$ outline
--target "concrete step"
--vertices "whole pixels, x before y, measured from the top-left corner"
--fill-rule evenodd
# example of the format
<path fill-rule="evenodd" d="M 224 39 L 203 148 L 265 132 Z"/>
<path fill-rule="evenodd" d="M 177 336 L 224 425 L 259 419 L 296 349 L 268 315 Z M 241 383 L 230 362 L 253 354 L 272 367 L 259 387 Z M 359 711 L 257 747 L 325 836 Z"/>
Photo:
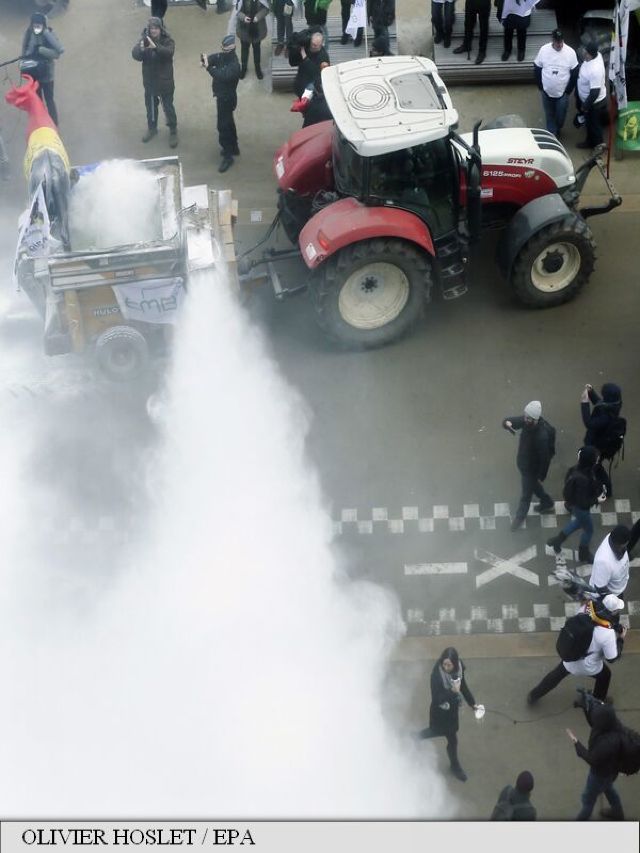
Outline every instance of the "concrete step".
<path fill-rule="evenodd" d="M 440 45 L 434 45 L 433 58 L 443 79 L 447 84 L 501 82 L 532 82 L 534 78 L 533 61 L 541 46 L 549 41 L 549 35 L 528 35 L 525 56 L 522 62 L 517 61 L 517 51 L 514 37 L 513 51 L 508 61 L 502 62 L 503 43 L 502 34 L 489 35 L 486 59 L 481 65 L 474 65 L 478 50 L 477 34 L 474 39 L 469 60 L 466 54 L 454 54 L 452 49 L 460 43 L 453 41 L 450 49 L 445 49 Z"/>

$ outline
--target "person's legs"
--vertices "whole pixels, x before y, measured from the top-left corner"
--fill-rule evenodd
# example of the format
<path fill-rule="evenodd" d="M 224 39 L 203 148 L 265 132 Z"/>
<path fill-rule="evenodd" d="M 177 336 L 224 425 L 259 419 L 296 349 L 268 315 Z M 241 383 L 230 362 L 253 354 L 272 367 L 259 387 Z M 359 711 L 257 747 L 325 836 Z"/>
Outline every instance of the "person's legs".
<path fill-rule="evenodd" d="M 603 140 L 601 121 L 601 110 L 594 105 L 588 109 L 585 115 L 586 121 L 587 143 L 592 147 L 602 144 Z"/>
<path fill-rule="evenodd" d="M 450 45 L 451 36 L 455 18 L 455 4 L 450 2 L 444 2 L 444 9 L 443 31 L 444 41 L 444 47 L 448 48 Z"/>
<path fill-rule="evenodd" d="M 241 41 L 241 71 L 242 75 L 246 74 L 247 69 L 248 65 L 249 47 L 249 42 Z"/>
<path fill-rule="evenodd" d="M 603 701 L 606 699 L 611 678 L 611 671 L 607 664 L 603 662 L 603 669 L 595 677 L 595 683 L 593 693 L 594 698 Z"/>
<path fill-rule="evenodd" d="M 489 22 L 490 10 L 485 11 L 478 12 L 479 22 L 479 54 L 486 54 L 488 40 Z"/>
<path fill-rule="evenodd" d="M 347 44 L 349 40 L 349 35 L 345 32 L 350 18 L 351 12 L 351 4 L 350 0 L 341 0 L 341 13 L 342 33 L 341 44 Z"/>
<path fill-rule="evenodd" d="M 608 785 L 602 790 L 605 796 L 610 805 L 610 810 L 606 813 L 606 817 L 616 820 L 624 820 L 624 812 L 621 799 L 614 785 L 613 780 L 609 780 Z"/>
<path fill-rule="evenodd" d="M 285 16 L 283 12 L 279 14 L 275 14 L 276 23 L 276 27 L 277 47 L 284 47 L 285 37 L 285 17 L 292 17 L 290 16 Z"/>
<path fill-rule="evenodd" d="M 581 547 L 587 548 L 593 535 L 593 522 L 590 511 L 574 508 L 573 513 L 578 523 L 578 526 L 583 530 L 579 543 Z"/>
<path fill-rule="evenodd" d="M 587 777 L 585 787 L 581 795 L 582 807 L 576 818 L 579 821 L 584 821 L 590 818 L 598 797 L 610 784 L 610 777 L 597 777 L 591 768 Z"/>
<path fill-rule="evenodd" d="M 569 102 L 569 97 L 566 93 L 558 98 L 554 99 L 555 111 L 555 121 L 557 129 L 554 133 L 558 137 L 565 123 Z"/>
<path fill-rule="evenodd" d="M 144 142 L 148 142 L 157 132 L 158 109 L 159 101 L 158 97 L 153 94 L 149 89 L 145 88 L 144 93 L 148 130 L 141 140 Z"/>
<path fill-rule="evenodd" d="M 418 739 L 428 739 L 445 736 L 440 732 L 435 731 L 429 727 L 428 727 L 418 732 Z"/>
<path fill-rule="evenodd" d="M 545 676 L 543 678 L 536 687 L 531 690 L 528 695 L 528 703 L 532 704 L 537 701 L 553 689 L 566 677 L 570 674 L 561 661 L 558 665 Z"/>
<path fill-rule="evenodd" d="M 261 68 L 261 42 L 257 41 L 253 43 L 253 56 L 256 75 L 258 79 L 263 79 L 263 74 Z"/>
<path fill-rule="evenodd" d="M 58 117 L 56 105 L 54 99 L 54 81 L 40 82 L 40 93 L 47 107 L 50 116 L 53 122 L 58 126 Z"/>
<path fill-rule="evenodd" d="M 531 501 L 537 482 L 534 476 L 527 474 L 521 474 L 521 495 L 516 512 L 515 519 L 521 522 L 525 519 L 528 512 Z"/>
<path fill-rule="evenodd" d="M 510 27 L 504 26 L 503 43 L 503 51 L 502 58 L 505 62 L 507 58 L 508 59 L 512 51 L 513 36 L 514 30 Z"/>
<path fill-rule="evenodd" d="M 432 22 L 434 34 L 434 43 L 438 44 L 443 41 L 444 35 L 444 11 L 443 7 L 448 4 L 432 2 L 431 6 Z"/>
<path fill-rule="evenodd" d="M 554 507 L 554 502 L 552 498 L 544 489 L 542 484 L 539 480 L 535 479 L 533 481 L 533 486 L 532 490 L 534 495 L 539 498 L 541 511 L 544 511 L 553 507 Z"/>
<path fill-rule="evenodd" d="M 174 97 L 174 91 L 166 94 L 161 95 L 160 98 L 165 117 L 166 123 L 170 130 L 175 130 L 177 127 L 177 117 L 173 101 Z"/>
<path fill-rule="evenodd" d="M 523 27 L 517 29 L 516 33 L 517 43 L 517 55 L 518 61 L 523 61 L 526 50 L 527 29 Z"/>
<path fill-rule="evenodd" d="M 236 98 L 217 98 L 217 125 L 220 147 L 222 151 L 223 157 L 231 157 L 235 155 L 238 149 L 238 145 L 237 134 L 233 114 Z"/>
<path fill-rule="evenodd" d="M 552 134 L 557 135 L 558 130 L 556 108 L 556 99 L 550 97 L 542 90 L 541 95 L 542 103 L 545 116 L 546 129 Z"/>

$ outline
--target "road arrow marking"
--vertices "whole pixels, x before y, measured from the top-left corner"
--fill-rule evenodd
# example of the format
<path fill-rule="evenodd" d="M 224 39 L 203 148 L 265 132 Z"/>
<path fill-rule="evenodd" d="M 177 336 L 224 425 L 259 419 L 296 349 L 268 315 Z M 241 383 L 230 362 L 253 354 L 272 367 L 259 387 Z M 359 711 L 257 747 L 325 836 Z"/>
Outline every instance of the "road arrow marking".
<path fill-rule="evenodd" d="M 479 549 L 474 549 L 474 557 L 481 562 L 488 564 L 492 567 L 479 574 L 476 578 L 476 587 L 478 588 L 505 574 L 509 574 L 537 586 L 540 585 L 539 575 L 525 568 L 520 564 L 532 559 L 537 556 L 537 547 L 533 545 L 507 559 L 502 558 L 489 552 Z"/>
<path fill-rule="evenodd" d="M 407 563 L 404 568 L 405 575 L 425 575 L 448 574 L 466 574 L 468 570 L 468 564 L 465 562 L 451 562 L 447 563 L 427 563 L 408 565 Z"/>

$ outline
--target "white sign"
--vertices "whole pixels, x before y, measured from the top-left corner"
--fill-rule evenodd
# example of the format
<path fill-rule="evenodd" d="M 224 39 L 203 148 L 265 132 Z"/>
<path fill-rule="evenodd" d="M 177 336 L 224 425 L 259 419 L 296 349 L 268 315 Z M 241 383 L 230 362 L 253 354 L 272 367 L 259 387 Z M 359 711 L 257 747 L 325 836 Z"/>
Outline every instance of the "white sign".
<path fill-rule="evenodd" d="M 171 324 L 175 323 L 184 298 L 184 284 L 181 277 L 170 279 L 151 280 L 140 282 L 130 282 L 114 285 L 113 289 L 121 312 L 126 319 L 155 324 Z"/>

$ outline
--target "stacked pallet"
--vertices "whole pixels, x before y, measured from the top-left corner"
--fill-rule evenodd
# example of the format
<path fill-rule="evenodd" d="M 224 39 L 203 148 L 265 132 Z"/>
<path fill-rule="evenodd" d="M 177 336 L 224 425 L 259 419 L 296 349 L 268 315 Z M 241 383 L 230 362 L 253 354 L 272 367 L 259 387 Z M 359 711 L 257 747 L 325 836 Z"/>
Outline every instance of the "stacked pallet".
<path fill-rule="evenodd" d="M 364 39 L 357 48 L 351 40 L 345 46 L 340 43 L 342 36 L 342 23 L 340 17 L 334 16 L 327 19 L 328 40 L 325 45 L 332 64 L 336 64 L 357 59 L 361 59 L 367 56 Z M 277 41 L 274 37 L 272 41 L 271 74 L 273 90 L 292 90 L 294 80 L 298 69 L 289 65 L 288 58 L 282 54 L 276 57 L 275 52 Z M 391 53 L 397 53 L 397 45 L 395 22 L 389 29 L 389 38 Z M 303 18 L 295 17 L 294 22 L 294 30 L 299 31 L 305 29 L 306 24 Z M 372 29 L 368 27 L 367 36 L 369 47 L 374 36 Z"/>
<path fill-rule="evenodd" d="M 476 22 L 472 47 L 470 54 L 454 54 L 452 50 L 462 43 L 464 35 L 464 14 L 457 13 L 454 26 L 451 47 L 446 50 L 441 43 L 433 46 L 433 58 L 444 81 L 448 83 L 527 82 L 533 81 L 533 61 L 541 46 L 550 41 L 550 34 L 557 25 L 556 12 L 549 9 L 534 9 L 528 31 L 525 58 L 521 63 L 517 61 L 516 35 L 514 33 L 512 54 L 507 61 L 500 61 L 503 50 L 503 27 L 492 12 L 490 19 L 489 34 L 486 57 L 482 64 L 474 65 L 478 50 L 479 28 Z"/>

